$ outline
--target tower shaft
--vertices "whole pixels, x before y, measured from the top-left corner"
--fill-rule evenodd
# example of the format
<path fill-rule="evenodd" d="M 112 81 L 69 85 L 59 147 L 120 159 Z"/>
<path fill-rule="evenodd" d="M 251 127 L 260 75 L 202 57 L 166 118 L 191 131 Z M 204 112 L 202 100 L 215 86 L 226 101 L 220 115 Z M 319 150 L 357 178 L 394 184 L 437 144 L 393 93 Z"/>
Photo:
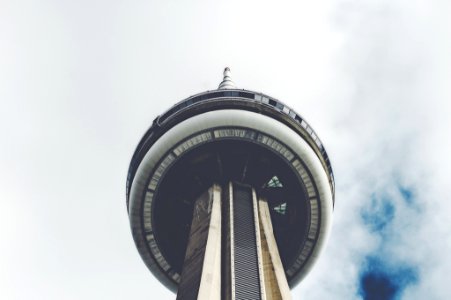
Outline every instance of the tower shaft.
<path fill-rule="evenodd" d="M 198 299 L 202 300 L 213 299 L 239 300 L 244 299 L 260 299 L 264 300 L 291 299 L 289 288 L 272 229 L 269 209 L 266 201 L 263 197 L 258 199 L 255 190 L 250 186 L 237 183 L 230 183 L 222 188 L 215 184 L 195 201 L 191 227 L 177 299 Z"/>

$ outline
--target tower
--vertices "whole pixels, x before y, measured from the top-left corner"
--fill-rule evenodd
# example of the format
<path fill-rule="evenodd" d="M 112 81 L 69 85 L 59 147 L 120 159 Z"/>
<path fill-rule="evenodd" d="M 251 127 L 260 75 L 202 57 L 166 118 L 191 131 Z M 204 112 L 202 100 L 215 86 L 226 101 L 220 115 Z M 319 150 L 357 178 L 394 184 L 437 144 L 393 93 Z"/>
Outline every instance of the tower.
<path fill-rule="evenodd" d="M 142 259 L 159 281 L 178 294 L 177 299 L 289 299 L 289 289 L 301 281 L 311 269 L 323 248 L 330 229 L 334 200 L 334 179 L 329 159 L 324 147 L 317 135 L 306 121 L 289 107 L 277 100 L 264 94 L 236 88 L 227 67 L 218 89 L 194 95 L 178 103 L 163 114 L 157 117 L 138 145 L 130 163 L 127 180 L 127 207 L 134 240 Z"/>

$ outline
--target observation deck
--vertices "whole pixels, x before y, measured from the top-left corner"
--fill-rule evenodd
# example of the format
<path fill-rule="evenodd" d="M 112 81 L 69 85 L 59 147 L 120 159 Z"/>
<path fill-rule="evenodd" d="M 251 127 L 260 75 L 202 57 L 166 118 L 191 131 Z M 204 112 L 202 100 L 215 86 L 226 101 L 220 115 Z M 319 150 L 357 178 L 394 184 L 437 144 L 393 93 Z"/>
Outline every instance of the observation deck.
<path fill-rule="evenodd" d="M 178 103 L 154 120 L 152 125 L 140 141 L 132 157 L 127 178 L 127 204 L 133 236 L 139 252 L 147 266 L 157 278 L 171 290 L 176 291 L 179 285 L 192 221 L 195 200 L 213 185 L 227 186 L 228 182 L 237 182 L 253 187 L 258 195 L 267 199 L 275 238 L 289 286 L 293 287 L 309 272 L 323 247 L 329 231 L 334 203 L 335 184 L 332 169 L 326 150 L 318 136 L 304 118 L 279 100 L 261 93 L 235 88 L 230 84 L 225 84 L 225 89 L 203 92 L 190 97 Z"/>

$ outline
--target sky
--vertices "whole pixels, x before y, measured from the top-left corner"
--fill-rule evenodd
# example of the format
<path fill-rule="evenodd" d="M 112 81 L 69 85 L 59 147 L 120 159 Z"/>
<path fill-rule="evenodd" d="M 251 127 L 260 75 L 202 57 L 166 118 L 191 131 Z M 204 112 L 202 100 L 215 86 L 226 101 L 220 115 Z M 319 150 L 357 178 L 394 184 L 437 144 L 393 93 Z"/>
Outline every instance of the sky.
<path fill-rule="evenodd" d="M 154 118 L 176 102 L 202 91 L 216 89 L 222 78 L 223 67 L 230 66 L 237 87 L 263 92 L 281 100 L 301 114 L 318 133 L 331 159 L 336 181 L 336 199 L 332 232 L 324 252 L 314 269 L 293 291 L 293 299 L 448 299 L 451 292 L 449 277 L 451 270 L 451 198 L 450 170 L 451 94 L 451 2 L 446 0 L 346 0 L 304 1 L 113 1 L 0 0 L 0 230 L 0 298 L 8 299 L 175 299 L 174 295 L 158 282 L 145 267 L 133 243 L 125 203 L 125 185 L 128 166 L 134 149 Z"/>

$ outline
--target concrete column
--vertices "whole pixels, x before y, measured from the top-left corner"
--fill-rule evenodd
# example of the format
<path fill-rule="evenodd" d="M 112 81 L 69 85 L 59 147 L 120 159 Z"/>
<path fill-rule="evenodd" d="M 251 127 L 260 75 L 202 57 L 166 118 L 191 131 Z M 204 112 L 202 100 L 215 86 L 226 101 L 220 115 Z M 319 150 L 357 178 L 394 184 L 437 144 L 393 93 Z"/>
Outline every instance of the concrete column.
<path fill-rule="evenodd" d="M 259 210 L 261 244 L 264 273 L 264 278 L 266 294 L 266 300 L 277 300 L 281 299 L 286 300 L 291 300 L 291 296 L 289 287 L 279 253 L 273 231 L 268 203 L 265 198 L 260 198 L 258 202 Z"/>
<path fill-rule="evenodd" d="M 187 249 L 180 283 L 177 296 L 178 300 L 221 300 L 221 188 L 217 185 L 213 185 L 208 191 L 200 196 L 196 201 L 194 207 L 193 217 Z"/>

